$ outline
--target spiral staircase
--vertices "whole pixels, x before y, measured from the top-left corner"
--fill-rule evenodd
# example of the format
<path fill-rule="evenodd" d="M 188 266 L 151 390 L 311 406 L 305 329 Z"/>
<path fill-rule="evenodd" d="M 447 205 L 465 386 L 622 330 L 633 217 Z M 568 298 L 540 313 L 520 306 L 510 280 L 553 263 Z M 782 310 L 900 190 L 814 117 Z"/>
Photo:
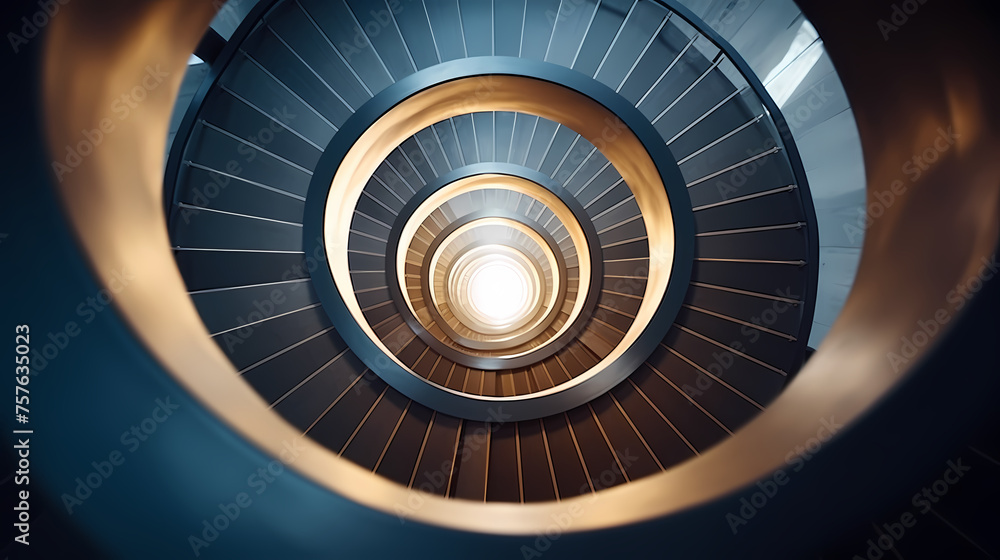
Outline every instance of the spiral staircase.
<path fill-rule="evenodd" d="M 68 360 L 92 366 L 41 404 L 41 410 L 77 410 L 73 397 L 116 398 L 118 411 L 67 428 L 60 441 L 83 459 L 117 447 L 120 422 L 150 407 L 136 395 L 175 394 L 184 411 L 128 461 L 71 521 L 89 533 L 109 535 L 118 516 L 109 513 L 132 492 L 164 500 L 163 508 L 128 520 L 131 532 L 97 540 L 107 552 L 128 558 L 158 542 L 154 555 L 353 557 L 423 556 L 434 547 L 445 557 L 588 557 L 620 549 L 637 556 L 673 550 L 679 558 L 815 554 L 828 549 L 835 524 L 823 531 L 794 513 L 824 509 L 810 498 L 824 494 L 842 529 L 861 495 L 897 495 L 854 473 L 842 496 L 819 492 L 856 458 L 882 454 L 880 439 L 911 418 L 945 363 L 980 368 L 996 359 L 981 352 L 995 325 L 996 282 L 988 283 L 949 334 L 901 372 L 884 364 L 885 351 L 943 302 L 934 295 L 996 245 L 987 131 L 959 152 L 985 169 L 962 196 L 984 202 L 976 211 L 963 207 L 969 251 L 955 255 L 958 238 L 923 239 L 945 264 L 928 284 L 887 296 L 924 257 L 903 249 L 919 226 L 885 218 L 863 238 L 850 230 L 872 207 L 861 197 L 866 185 L 889 184 L 906 149 L 879 153 L 858 138 L 875 137 L 871 106 L 850 107 L 839 79 L 811 22 L 791 2 L 686 2 L 675 0 L 263 0 L 232 4 L 178 38 L 207 63 L 190 67 L 177 103 L 171 95 L 155 101 L 161 128 L 172 110 L 165 170 L 158 166 L 163 147 L 122 131 L 70 176 L 63 196 L 70 226 L 46 224 L 68 237 L 79 227 L 86 260 L 61 246 L 56 254 L 100 275 L 142 262 L 138 287 L 116 296 L 116 314 L 99 315 L 103 344 L 70 346 L 38 383 L 53 383 Z M 799 493 L 781 492 L 739 533 L 727 517 L 793 459 L 811 465 L 792 478 Z M 215 540 L 202 531 L 261 465 L 278 465 L 282 469 Z M 67 8 L 42 59 L 87 35 L 87 16 Z M 86 198 L 68 184 L 143 185 L 156 172 L 164 188 Z M 181 18 L 181 1 L 123 10 L 116 18 Z M 47 112 L 47 136 L 85 126 L 67 109 Z M 843 14 L 809 7 L 806 14 L 844 41 Z M 72 72 L 47 71 L 41 78 L 46 93 L 80 87 Z M 845 432 L 805 456 L 798 446 L 832 424 Z M 883 211 L 914 216 L 950 205 L 908 201 Z M 984 408 L 971 404 L 943 429 L 957 434 Z M 134 147 L 135 175 L 104 176 Z M 38 466 L 60 494 L 66 477 Z M 144 470 L 158 473 L 156 491 L 141 481 Z M 142 375 L 128 375 L 130 360 L 140 360 Z M 148 248 L 170 246 L 172 260 Z M 111 227 L 128 221 L 132 236 Z M 951 103 L 956 115 L 973 104 Z M 32 195 L 57 203 L 49 191 Z"/>
<path fill-rule="evenodd" d="M 238 371 L 280 415 L 331 451 L 400 484 L 470 501 L 550 501 L 640 479 L 701 453 L 751 419 L 778 394 L 802 363 L 812 317 L 818 270 L 818 231 L 804 170 L 778 111 L 746 65 L 692 25 L 688 10 L 648 1 L 586 4 L 458 2 L 289 2 L 261 3 L 229 41 L 200 104 L 192 107 L 174 142 L 167 179 L 174 253 L 204 324 Z M 314 207 L 345 204 L 330 172 L 349 159 L 342 149 L 391 111 L 429 113 L 418 131 L 400 135 L 354 199 L 345 241 Z M 490 338 L 490 321 L 470 316 L 467 275 L 508 253 L 521 261 L 537 303 L 529 303 L 524 325 L 508 324 Z M 544 80 L 618 102 L 620 114 L 582 106 L 604 129 L 589 136 L 543 115 L 515 92 Z M 668 197 L 655 198 L 617 167 L 634 154 L 603 154 L 638 128 L 659 169 Z M 412 95 L 436 89 L 460 76 L 473 78 L 452 116 L 433 115 L 439 105 L 414 109 Z M 345 245 L 350 285 L 336 287 L 329 270 L 344 263 L 317 239 Z M 671 218 L 672 244 L 648 236 L 647 221 Z M 654 269 L 670 270 L 665 295 L 647 283 Z M 347 314 L 340 297 L 355 298 L 361 313 Z M 614 464 L 618 469 L 612 482 L 599 476 Z M 356 34 L 364 27 L 368 39 L 359 49 Z M 524 83 L 508 86 L 505 79 L 525 76 Z M 439 466 L 452 465 L 441 485 Z"/>
<path fill-rule="evenodd" d="M 605 487 L 591 475 L 618 465 L 614 485 L 664 470 L 710 447 L 762 410 L 800 366 L 809 328 L 817 270 L 815 219 L 795 149 L 786 148 L 762 101 L 739 72 L 731 60 L 706 38 L 675 12 L 655 2 L 607 3 L 563 14 L 547 29 L 545 13 L 559 9 L 559 3 L 492 6 L 488 3 L 369 5 L 287 2 L 259 6 L 227 48 L 230 58 L 179 136 L 167 177 L 173 184 L 171 233 L 181 270 L 205 324 L 238 371 L 277 412 L 327 448 L 402 485 L 432 488 L 441 495 L 475 500 L 550 501 Z M 320 162 L 338 134 L 348 135 L 371 109 L 397 101 L 395 84 L 418 81 L 425 90 L 445 80 L 434 75 L 468 60 L 486 109 L 504 86 L 491 66 L 536 73 L 538 80 L 570 75 L 555 68 L 571 68 L 597 82 L 578 80 L 593 90 L 620 94 L 658 134 L 651 141 L 671 148 L 667 180 L 684 182 L 670 194 L 676 240 L 652 257 L 643 212 L 619 169 L 593 145 L 618 142 L 614 119 L 593 143 L 572 128 L 530 112 L 482 110 L 442 118 L 401 140 L 367 180 L 354 208 L 346 246 L 352 291 L 364 317 L 346 318 L 324 305 L 320 291 L 335 260 L 315 256 L 306 207 L 323 203 L 332 177 Z M 447 265 L 465 254 L 471 267 L 492 261 L 505 238 L 514 257 L 548 253 L 551 266 L 534 261 L 541 329 L 506 328 L 522 341 L 468 340 L 488 325 L 462 315 L 461 284 L 445 291 L 445 276 L 463 282 Z M 651 268 L 671 267 L 667 310 L 648 325 L 636 324 Z M 381 376 L 378 358 L 388 358 L 428 385 L 402 392 Z M 594 397 L 565 402 L 565 385 L 594 376 L 612 377 Z M 346 343 L 343 321 L 364 321 L 385 350 Z M 633 347 L 608 358 L 632 330 L 659 331 L 644 349 Z M 251 323 L 243 319 L 276 288 L 282 294 L 271 312 Z M 353 47 L 361 13 L 374 37 L 362 52 Z M 763 327 L 759 317 L 779 303 L 781 324 Z M 431 202 L 431 196 L 463 181 L 479 184 Z M 550 403 L 522 413 L 531 396 L 547 392 Z M 731 349 L 728 344 L 749 338 L 740 329 L 754 329 L 752 348 Z M 237 175 L 225 169 L 242 151 L 250 154 Z M 452 465 L 445 486 L 432 480 L 442 464 Z M 226 183 L 211 200 L 205 193 L 221 176 Z M 641 454 L 627 469 L 619 460 L 626 451 Z M 741 167 L 752 164 L 756 172 L 744 181 Z M 450 239 L 460 225 L 469 239 Z M 282 123 L 273 113 L 295 115 Z"/>

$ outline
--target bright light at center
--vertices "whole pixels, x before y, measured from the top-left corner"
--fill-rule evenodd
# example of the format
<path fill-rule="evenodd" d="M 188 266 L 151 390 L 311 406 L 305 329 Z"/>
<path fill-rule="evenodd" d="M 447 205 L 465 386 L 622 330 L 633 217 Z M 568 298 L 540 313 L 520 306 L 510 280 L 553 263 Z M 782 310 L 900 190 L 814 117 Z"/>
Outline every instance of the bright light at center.
<path fill-rule="evenodd" d="M 486 318 L 498 324 L 509 322 L 523 312 L 528 294 L 526 279 L 512 266 L 503 262 L 488 264 L 474 272 L 469 282 L 469 300 L 473 307 Z"/>

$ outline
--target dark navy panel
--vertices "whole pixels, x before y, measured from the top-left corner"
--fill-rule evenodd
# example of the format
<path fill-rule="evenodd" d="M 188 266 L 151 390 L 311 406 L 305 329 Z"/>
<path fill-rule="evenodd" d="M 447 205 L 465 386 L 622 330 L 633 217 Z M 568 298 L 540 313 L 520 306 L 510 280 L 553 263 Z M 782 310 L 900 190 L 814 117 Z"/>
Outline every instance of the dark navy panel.
<path fill-rule="evenodd" d="M 364 31 L 366 42 L 374 52 L 376 63 L 381 67 L 388 70 L 394 80 L 398 80 L 416 71 L 409 52 L 396 23 L 397 15 L 403 15 L 407 7 L 401 0 L 374 3 L 367 0 L 349 0 L 351 15 Z"/>
<path fill-rule="evenodd" d="M 709 232 L 793 223 L 805 220 L 797 193 L 793 191 L 784 191 L 761 197 L 704 209 L 695 212 L 696 229 L 700 232 Z"/>
<path fill-rule="evenodd" d="M 331 364 L 331 360 L 344 359 L 347 355 L 341 355 L 348 347 L 333 330 L 327 333 L 290 348 L 279 355 L 244 372 L 242 377 L 254 387 L 267 402 L 272 404 L 287 393 L 294 390 L 289 396 L 301 392 L 306 393 L 296 400 L 301 404 L 309 397 L 314 404 L 308 408 L 315 409 L 323 403 L 329 404 L 333 396 L 313 393 L 309 395 L 305 384 L 298 386 Z"/>
<path fill-rule="evenodd" d="M 347 105 L 355 110 L 372 97 L 349 62 L 355 57 L 345 58 L 352 53 L 347 49 L 347 53 L 338 52 L 331 43 L 313 24 L 297 2 L 286 2 L 279 5 L 277 12 L 267 21 L 274 31 L 306 64 L 314 72 L 319 75 L 320 79 L 334 89 Z"/>
<path fill-rule="evenodd" d="M 682 308 L 677 317 L 676 324 L 685 326 L 693 331 L 705 334 L 722 343 L 734 347 L 747 354 L 787 372 L 793 372 L 796 365 L 794 351 L 796 343 L 790 339 L 755 328 L 753 322 L 746 321 L 742 324 L 700 311 Z M 792 305 L 783 304 L 777 307 L 784 312 L 799 316 L 799 310 Z M 758 317 L 756 325 L 773 330 L 765 325 L 763 318 Z M 773 321 L 778 312 L 774 310 L 774 314 L 768 313 L 767 319 Z"/>
<path fill-rule="evenodd" d="M 704 374 L 674 354 L 660 347 L 651 356 L 649 362 L 691 397 L 709 413 L 729 428 L 734 431 L 756 415 L 760 410 L 721 383 Z M 708 364 L 699 364 L 724 382 L 730 384 L 728 370 L 722 369 L 726 362 L 708 369 Z"/>
<path fill-rule="evenodd" d="M 804 295 L 801 287 L 806 285 L 808 271 L 806 267 L 760 263 L 695 261 L 693 277 L 699 281 L 715 285 L 720 285 L 780 297 L 787 297 L 801 301 Z"/>
<path fill-rule="evenodd" d="M 726 432 L 701 411 L 690 403 L 683 393 L 663 380 L 645 364 L 637 370 L 630 378 L 641 390 L 671 422 L 674 426 L 699 452 L 703 452 L 727 436 Z M 683 450 L 677 449 L 677 454 L 684 457 Z"/>
<path fill-rule="evenodd" d="M 546 446 L 542 434 L 542 424 L 541 420 L 518 422 L 517 427 L 521 451 L 520 455 L 525 502 L 547 501 L 556 499 L 557 495 L 553 485 L 553 476 L 550 464 L 550 451 Z"/>
<path fill-rule="evenodd" d="M 607 435 L 621 464 L 630 481 L 661 471 L 653 457 L 646 448 L 636 431 L 629 423 L 630 419 L 625 417 L 608 393 L 595 399 L 590 404 L 604 431 Z M 600 484 L 605 485 L 603 479 Z"/>
<path fill-rule="evenodd" d="M 672 348 L 694 362 L 708 369 L 711 364 L 717 363 L 724 368 L 723 378 L 729 383 L 760 404 L 766 406 L 785 386 L 788 377 L 728 350 L 730 341 L 717 341 L 722 347 L 675 327 L 664 340 L 664 344 Z M 682 429 L 683 434 L 689 433 Z"/>
<path fill-rule="evenodd" d="M 413 481 L 413 488 L 442 496 L 448 493 L 453 471 L 455 467 L 457 443 L 462 423 L 459 419 L 438 413 L 434 417 L 430 428 L 425 437 L 422 456 L 417 466 L 416 475 Z"/>
<path fill-rule="evenodd" d="M 261 250 L 276 251 L 302 251 L 302 228 L 297 225 L 203 210 L 188 213 L 189 220 L 178 219 L 171 226 L 171 239 L 176 246 L 198 248 Z"/>
<path fill-rule="evenodd" d="M 490 440 L 488 480 L 486 487 L 487 501 L 497 501 L 520 502 L 520 483 L 519 479 L 521 471 L 516 446 L 516 423 L 502 423 L 494 426 L 495 430 Z"/>
<path fill-rule="evenodd" d="M 202 130 L 190 144 L 186 153 L 191 162 L 241 178 L 300 196 L 305 196 L 312 176 L 310 172 L 294 166 L 276 156 L 266 153 L 228 135 L 204 125 Z"/>
<path fill-rule="evenodd" d="M 353 353 L 349 352 L 325 367 L 299 389 L 277 404 L 274 409 L 286 419 L 301 430 L 305 431 L 314 422 L 319 419 L 326 409 L 343 393 L 350 393 L 355 391 L 351 384 L 365 373 L 365 366 Z M 363 379 L 356 383 L 365 383 Z"/>
<path fill-rule="evenodd" d="M 339 128 L 353 113 L 352 108 L 332 94 L 331 85 L 315 75 L 271 28 L 262 28 L 244 44 L 245 53 L 312 107 L 325 119 L 334 126 Z"/>
<path fill-rule="evenodd" d="M 405 485 L 408 483 L 417 466 L 416 461 L 421 449 L 422 443 L 427 431 L 432 413 L 430 409 L 411 401 L 410 407 L 391 442 L 376 472 L 381 475 Z"/>
<path fill-rule="evenodd" d="M 556 15 L 562 0 L 527 0 L 525 12 L 524 31 L 521 43 L 521 57 L 540 61 L 544 59 L 550 43 Z"/>
<path fill-rule="evenodd" d="M 591 492 L 587 474 L 582 464 L 564 415 L 560 414 L 543 419 L 544 432 L 548 442 L 550 457 L 554 470 L 560 498 L 568 498 Z"/>
<path fill-rule="evenodd" d="M 377 378 L 371 379 L 365 378 L 354 386 L 356 390 L 350 391 L 325 414 L 309 433 L 310 437 L 329 448 L 339 453 L 343 451 L 345 446 L 368 412 L 382 393 L 390 389 L 383 381 Z"/>
<path fill-rule="evenodd" d="M 191 296 L 207 328 L 213 333 L 224 331 L 257 321 L 303 308 L 318 301 L 318 296 L 312 288 L 311 281 L 303 283 L 254 286 L 193 293 Z"/>
<path fill-rule="evenodd" d="M 179 250 L 174 252 L 176 261 L 189 291 L 258 284 L 308 278 L 308 273 L 304 254 L 286 253 L 200 251 L 189 251 Z"/>
<path fill-rule="evenodd" d="M 417 70 L 421 70 L 439 63 L 436 51 L 430 25 L 422 6 L 416 6 L 412 1 L 403 6 L 401 12 L 405 11 L 406 13 L 397 14 L 396 23 L 400 30 L 404 42 L 417 66 Z"/>
<path fill-rule="evenodd" d="M 229 332 L 214 337 L 215 342 L 229 358 L 237 370 L 242 370 L 332 326 L 328 318 L 322 309 L 317 307 L 273 318 L 250 327 Z"/>
<path fill-rule="evenodd" d="M 373 408 L 351 441 L 344 450 L 343 456 L 361 466 L 370 470 L 374 470 L 377 463 L 386 449 L 394 430 L 410 400 L 397 391 L 390 388 Z"/>
<path fill-rule="evenodd" d="M 503 0 L 456 0 L 461 14 L 461 26 L 467 50 L 467 56 L 471 57 L 480 56 L 492 56 L 494 52 L 493 9 L 496 2 L 503 2 Z"/>
<path fill-rule="evenodd" d="M 220 78 L 219 84 L 269 114 L 288 122 L 289 126 L 319 146 L 325 146 L 331 139 L 335 131 L 330 124 L 316 117 L 313 108 L 269 74 L 263 70 L 241 53 L 234 60 Z"/>
<path fill-rule="evenodd" d="M 295 223 L 302 223 L 304 208 L 304 198 L 260 184 L 250 182 L 193 166 L 185 166 L 181 169 L 175 201 L 193 206 Z M 178 209 L 175 213 L 175 221 L 190 222 L 190 216 L 200 211 L 196 208 Z"/>
<path fill-rule="evenodd" d="M 643 54 L 643 50 L 657 32 L 661 24 L 670 11 L 653 2 L 639 2 L 634 8 L 622 27 L 621 32 L 608 53 L 603 66 L 597 74 L 596 79 L 613 89 L 617 90 L 638 57 Z"/>
<path fill-rule="evenodd" d="M 464 58 L 468 56 L 463 33 L 461 31 L 461 15 L 457 0 L 452 2 L 442 1 L 424 1 L 423 3 L 431 25 L 441 62 Z"/>
<path fill-rule="evenodd" d="M 603 2 L 596 14 L 576 59 L 576 63 L 572 68 L 588 76 L 593 76 L 596 72 L 598 66 L 610 47 L 630 8 L 635 3 L 631 0 L 609 0 Z"/>
<path fill-rule="evenodd" d="M 665 468 L 693 457 L 694 453 L 677 433 L 663 418 L 664 411 L 655 409 L 627 380 L 615 388 L 610 392 L 615 398 L 625 411 L 629 418 L 643 436 L 657 458 Z M 673 414 L 672 410 L 666 408 L 666 412 Z M 685 403 L 681 406 L 690 406 Z"/>
<path fill-rule="evenodd" d="M 697 256 L 701 258 L 780 260 L 805 260 L 809 257 L 805 228 L 796 229 L 792 228 L 706 236 L 696 237 Z"/>
<path fill-rule="evenodd" d="M 317 23 L 331 43 L 337 47 L 340 53 L 359 74 L 369 89 L 375 94 L 393 82 L 392 78 L 381 63 L 366 34 L 347 5 L 343 0 L 301 0 L 301 4 L 309 16 Z"/>
<path fill-rule="evenodd" d="M 568 67 L 572 67 L 575 58 L 587 34 L 591 29 L 590 23 L 594 17 L 598 2 L 591 0 L 579 0 L 568 2 L 561 2 L 557 14 L 546 61 Z"/>
<path fill-rule="evenodd" d="M 755 323 L 755 321 L 770 329 L 794 337 L 801 318 L 801 308 L 782 302 L 764 298 L 695 286 L 689 289 L 686 299 L 686 304 L 717 313 L 729 316 L 744 322 Z"/>
<path fill-rule="evenodd" d="M 246 140 L 253 148 L 232 158 L 242 162 L 253 156 L 256 151 L 266 150 L 307 169 L 315 167 L 321 154 L 321 149 L 291 131 L 298 115 L 293 116 L 290 112 L 283 113 L 275 108 L 255 107 L 226 90 L 219 89 L 205 100 L 204 121 Z"/>

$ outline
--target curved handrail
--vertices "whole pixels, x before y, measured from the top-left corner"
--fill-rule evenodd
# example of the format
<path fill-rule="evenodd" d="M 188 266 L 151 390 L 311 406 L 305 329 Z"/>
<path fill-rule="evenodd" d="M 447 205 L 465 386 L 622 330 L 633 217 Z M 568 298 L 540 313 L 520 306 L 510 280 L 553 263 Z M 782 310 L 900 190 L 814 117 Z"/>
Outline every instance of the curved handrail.
<path fill-rule="evenodd" d="M 848 5 L 815 6 L 816 21 L 854 101 L 873 185 L 890 184 L 902 161 L 933 138 L 937 127 L 953 122 L 963 141 L 912 187 L 913 198 L 890 208 L 870 231 L 855 292 L 827 340 L 787 392 L 746 429 L 695 461 L 645 481 L 553 507 L 443 504 L 437 499 L 400 493 L 341 461 L 319 462 L 315 449 L 295 455 L 295 470 L 275 479 L 259 502 L 210 544 L 212 553 L 235 555 L 325 556 L 331 550 L 348 556 L 410 554 L 432 538 L 442 556 L 511 557 L 536 544 L 534 529 L 568 517 L 570 526 L 553 531 L 551 558 L 613 551 L 628 555 L 668 546 L 678 558 L 799 550 L 857 512 L 852 506 L 902 491 L 906 474 L 933 466 L 982 409 L 991 405 L 999 381 L 991 373 L 998 328 L 994 311 L 1000 303 L 1000 281 L 987 279 L 932 343 L 911 357 L 905 370 L 894 372 L 883 354 L 941 307 L 949 289 L 977 274 L 1000 239 L 1000 166 L 995 159 L 1000 139 L 980 121 L 997 122 L 996 108 L 981 102 L 997 88 L 997 77 L 957 63 L 997 49 L 987 21 L 967 17 L 974 4 L 955 0 L 928 22 L 916 20 L 888 46 L 874 27 L 861 35 L 853 24 L 888 8 L 889 1 L 856 0 Z M 39 235 L 35 245 L 4 239 L 5 256 L 35 263 L 35 278 L 3 276 L 5 291 L 48 298 L 54 306 L 41 310 L 29 296 L 11 301 L 12 317 L 34 317 L 42 332 L 65 325 L 65 310 L 101 289 L 110 289 L 117 265 L 141 262 L 151 267 L 109 312 L 96 316 L 88 343 L 75 343 L 32 381 L 45 389 L 40 411 L 75 419 L 44 424 L 49 445 L 38 448 L 37 476 L 54 498 L 95 459 L 117 447 L 120 432 L 142 417 L 167 392 L 181 408 L 159 438 L 152 438 L 85 503 L 88 513 L 73 518 L 120 555 L 177 557 L 192 551 L 187 535 L 200 534 L 203 521 L 242 486 L 227 476 L 246 477 L 281 453 L 281 429 L 233 430 L 228 424 L 240 416 L 267 414 L 264 404 L 224 375 L 233 373 L 221 354 L 213 361 L 201 330 L 157 332 L 157 315 L 140 321 L 136 301 L 164 297 L 166 313 L 198 320 L 172 265 L 164 232 L 151 244 L 137 246 L 145 231 L 164 223 L 157 199 L 163 145 L 142 151 L 150 126 L 165 133 L 175 88 L 154 104 L 155 118 L 123 124 L 93 158 L 57 185 L 44 154 L 59 154 L 91 117 L 101 118 L 103 97 L 66 109 L 66 83 L 122 88 L 158 57 L 129 43 L 91 45 L 79 35 L 89 3 L 67 4 L 45 33 L 50 56 L 26 55 L 11 63 L 22 75 L 45 74 L 42 99 L 27 89 L 10 92 L 26 111 L 13 116 L 27 137 L 4 154 L 28 166 L 9 166 L 37 188 L 14 192 L 20 213 L 40 217 L 36 226 L 4 205 L 5 222 Z M 152 45 L 174 44 L 165 67 L 180 72 L 208 17 L 190 18 L 200 2 L 189 2 L 173 12 L 124 3 L 102 30 L 113 37 L 140 27 L 170 38 Z M 795 474 L 789 490 L 778 493 L 734 539 L 724 517 L 753 495 L 755 481 L 780 469 L 786 453 L 816 437 L 816 425 L 805 421 L 832 412 L 845 427 Z M 183 376 L 184 355 L 163 354 L 163 344 L 187 340 L 193 375 Z M 197 399 L 218 388 L 234 390 L 229 403 L 214 405 Z M 146 289 L 150 277 L 162 272 L 173 282 L 168 293 Z M 321 465 L 342 476 L 337 484 L 319 486 Z M 942 70 L 937 90 L 926 90 L 928 68 Z M 870 91 L 872 67 L 882 74 L 886 91 Z M 100 70 L 114 64 L 125 80 L 114 83 Z M 373 505 L 380 497 L 404 507 L 403 513 Z M 918 459 L 898 452 L 920 446 L 929 454 Z M 591 532 L 613 516 L 623 526 Z M 928 232 L 926 217 L 936 216 L 940 227 Z M 485 514 L 480 526 L 462 516 Z M 910 56 L 925 72 L 911 73 Z M 101 222 L 118 226 L 109 237 Z M 349 487 L 361 483 L 376 495 Z M 149 525 L 149 503 L 158 514 Z M 33 134 L 47 124 L 45 139 Z M 39 249 L 56 258 L 37 259 Z M 936 259 L 929 279 L 927 258 Z M 936 429 L 945 438 L 925 438 Z"/>

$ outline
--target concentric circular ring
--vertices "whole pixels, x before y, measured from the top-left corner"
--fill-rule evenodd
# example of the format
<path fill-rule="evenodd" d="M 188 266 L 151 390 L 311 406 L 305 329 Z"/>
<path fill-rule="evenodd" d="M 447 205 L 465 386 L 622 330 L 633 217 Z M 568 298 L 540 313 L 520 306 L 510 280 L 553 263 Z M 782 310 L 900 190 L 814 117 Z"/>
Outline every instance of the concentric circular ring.
<path fill-rule="evenodd" d="M 439 250 L 421 269 L 421 280 L 424 284 L 424 293 L 430 293 L 433 304 L 425 308 L 435 322 L 450 338 L 468 349 L 487 350 L 508 349 L 530 340 L 550 325 L 556 317 L 557 305 L 564 301 L 567 283 L 561 272 L 567 270 L 563 256 L 554 245 L 554 240 L 543 230 L 538 230 L 520 222 L 515 218 L 498 218 L 494 217 L 458 222 L 459 227 L 441 243 L 447 243 L 447 238 L 462 233 L 464 228 L 483 221 L 494 223 L 499 220 L 522 237 L 533 241 L 533 252 L 510 241 L 482 239 L 473 242 L 463 248 L 465 252 L 450 261 L 442 272 L 436 272 L 442 268 L 436 265 L 444 250 Z M 457 316 L 463 315 L 463 305 L 451 305 L 465 301 L 463 290 L 456 284 L 462 278 L 461 274 L 452 272 L 453 268 L 462 265 L 460 261 L 473 251 L 482 253 L 484 247 L 505 248 L 516 251 L 518 255 L 532 263 L 536 280 L 535 284 L 539 287 L 537 300 L 532 305 L 531 313 L 525 313 L 521 320 L 502 325 L 481 324 L 476 328 L 466 322 L 467 329 L 462 332 L 457 331 L 459 324 L 441 315 L 446 310 Z M 450 295 L 440 291 L 447 288 Z"/>
<path fill-rule="evenodd" d="M 344 125 L 321 160 L 307 201 L 306 240 L 322 247 L 329 263 L 327 269 L 312 274 L 321 298 L 342 335 L 371 369 L 404 394 L 446 413 L 466 418 L 486 419 L 500 407 L 515 419 L 538 417 L 565 410 L 589 400 L 617 384 L 648 356 L 675 317 L 690 275 L 693 246 L 693 221 L 686 209 L 690 204 L 675 162 L 655 130 L 637 110 L 600 83 L 564 68 L 539 62 L 499 57 L 449 62 L 404 78 L 372 99 Z M 449 117 L 482 110 L 501 110 L 521 112 L 553 120 L 581 134 L 602 151 L 631 190 L 646 223 L 648 248 L 657 260 L 646 281 L 645 295 L 630 327 L 616 346 L 594 367 L 567 382 L 543 391 L 511 397 L 471 395 L 432 383 L 409 370 L 378 337 L 366 321 L 353 292 L 346 248 L 354 207 L 365 185 L 383 159 L 402 141 L 427 126 Z M 483 95 L 483 75 L 489 75 L 490 91 Z M 330 185 L 319 183 L 322 177 L 332 177 Z M 668 285 L 680 286 L 668 295 Z M 336 200 L 328 198 L 329 192 L 337 192 Z"/>
<path fill-rule="evenodd" d="M 452 301 L 457 313 L 468 311 L 466 324 L 481 332 L 491 330 L 504 334 L 515 331 L 531 318 L 530 314 L 542 301 L 537 287 L 541 284 L 538 271 L 520 252 L 508 246 L 494 244 L 481 246 L 465 253 L 448 273 L 448 301 Z"/>
<path fill-rule="evenodd" d="M 491 217 L 501 217 L 523 225 L 522 232 L 542 237 L 556 258 L 556 265 L 561 274 L 570 270 L 569 260 L 573 260 L 572 270 L 560 284 L 577 286 L 570 298 L 571 305 L 565 320 L 557 322 L 560 328 L 551 336 L 519 353 L 505 357 L 447 354 L 453 359 L 471 367 L 500 369 L 517 367 L 535 362 L 546 356 L 537 353 L 539 348 L 559 339 L 586 320 L 595 305 L 603 270 L 595 233 L 588 221 L 581 221 L 579 204 L 546 178 L 546 187 L 539 186 L 540 176 L 531 181 L 515 175 L 482 172 L 491 167 L 479 167 L 469 170 L 471 174 L 437 188 L 429 187 L 412 200 L 414 209 L 407 205 L 396 220 L 402 224 L 400 236 L 391 236 L 387 253 L 386 269 L 392 292 L 399 284 L 399 293 L 408 306 L 399 308 L 416 333 L 437 350 L 440 346 L 426 330 L 413 305 L 413 298 L 408 298 L 405 276 L 398 273 L 406 267 L 406 257 L 414 252 L 402 250 L 413 239 L 415 232 L 426 224 L 432 211 L 444 201 L 485 188 L 492 188 L 499 182 L 556 212 L 555 216 L 572 242 L 573 254 L 560 254 L 559 245 L 544 228 L 519 214 L 495 210 L 470 212 L 439 232 L 438 238 L 427 247 L 427 254 L 434 255 L 444 239 L 470 222 Z M 419 271 L 424 283 L 423 293 L 430 294 L 429 281 L 432 276 L 430 267 L 425 266 Z M 559 291 L 559 298 L 565 297 L 566 291 Z M 537 328 L 528 333 L 537 334 Z M 433 315 L 433 305 L 429 309 Z"/>
<path fill-rule="evenodd" d="M 552 246 L 561 266 L 578 269 L 565 282 L 568 292 L 571 284 L 573 306 L 562 328 L 542 346 L 528 353 L 509 357 L 490 357 L 458 352 L 429 333 L 406 304 L 398 309 L 415 334 L 441 355 L 472 368 L 499 370 L 526 366 L 551 356 L 583 330 L 593 314 L 598 302 L 603 273 L 603 264 L 597 232 L 580 203 L 550 178 L 536 171 L 515 165 L 491 163 L 470 165 L 445 175 L 416 193 L 398 214 L 387 244 L 386 275 L 388 279 L 396 279 L 405 262 L 400 249 L 443 202 L 480 189 L 491 189 L 500 183 L 519 190 L 519 194 L 529 193 L 549 210 L 557 210 L 574 247 L 585 247 L 583 251 L 576 249 L 574 254 L 561 255 L 556 249 L 559 245 L 544 228 L 521 214 L 499 210 L 476 211 L 463 216 L 440 231 L 436 240 L 427 247 L 428 253 L 434 253 L 438 244 L 453 231 L 469 221 L 490 217 L 504 217 L 532 228 Z M 397 300 L 403 301 L 405 297 L 401 282 L 389 281 L 389 290 Z M 420 272 L 422 278 L 429 279 L 428 269 Z M 429 286 L 422 291 L 429 294 Z"/>

